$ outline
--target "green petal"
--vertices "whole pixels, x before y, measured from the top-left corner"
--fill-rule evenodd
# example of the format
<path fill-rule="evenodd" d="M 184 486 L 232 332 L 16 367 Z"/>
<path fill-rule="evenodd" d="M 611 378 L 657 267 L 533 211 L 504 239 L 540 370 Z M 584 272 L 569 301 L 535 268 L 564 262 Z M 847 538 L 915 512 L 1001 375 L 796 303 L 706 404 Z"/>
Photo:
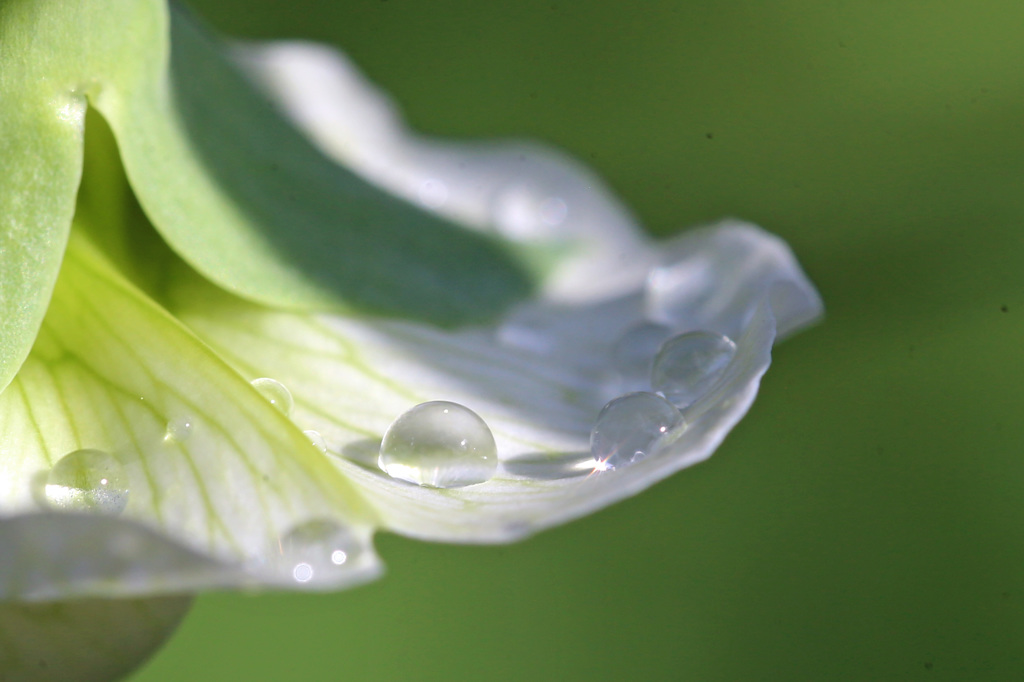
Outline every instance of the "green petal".
<path fill-rule="evenodd" d="M 73 59 L 81 55 L 54 53 L 34 53 L 34 32 L 14 29 L 34 8 L 24 3 L 5 3 L 0 9 L 0 157 L 4 161 L 0 178 L 0 321 L 0 390 L 7 386 L 27 355 L 42 319 L 56 278 L 71 221 L 81 170 L 85 95 L 77 78 L 53 78 L 53 72 L 62 70 L 64 57 Z"/>
<path fill-rule="evenodd" d="M 0 17 L 0 156 L 5 162 L 0 184 L 0 266 L 0 313 L 5 321 L 0 336 L 0 389 L 7 384 L 28 352 L 53 285 L 70 222 L 81 168 L 82 122 L 86 102 L 102 111 L 117 137 L 131 183 L 145 211 L 170 245 L 199 271 L 230 291 L 271 305 L 302 309 L 356 310 L 450 324 L 490 318 L 530 291 L 529 277 L 512 250 L 495 239 L 467 231 L 407 205 L 326 159 L 286 122 L 221 55 L 219 46 L 182 15 L 157 0 L 5 2 Z"/>
<path fill-rule="evenodd" d="M 37 682 L 74 680 L 82 682 L 118 679 L 132 670 L 162 644 L 187 612 L 191 602 L 190 597 L 167 597 L 142 600 L 87 599 L 55 603 L 0 603 L 0 670 L 3 680 L 30 680 Z"/>
<path fill-rule="evenodd" d="M 294 547 L 293 530 L 327 524 L 344 535 L 349 561 L 335 570 L 322 570 L 310 587 L 326 588 L 364 580 L 376 574 L 377 562 L 368 539 L 376 519 L 352 487 L 325 460 L 293 423 L 168 315 L 118 276 L 83 238 L 72 239 L 50 307 L 33 350 L 0 402 L 0 599 L 56 599 L 70 596 L 154 594 L 224 585 L 294 583 L 291 569 L 317 547 Z M 60 503 L 46 477 L 62 457 L 82 449 L 103 450 L 119 463 L 128 501 L 119 517 L 102 513 L 104 505 Z"/>

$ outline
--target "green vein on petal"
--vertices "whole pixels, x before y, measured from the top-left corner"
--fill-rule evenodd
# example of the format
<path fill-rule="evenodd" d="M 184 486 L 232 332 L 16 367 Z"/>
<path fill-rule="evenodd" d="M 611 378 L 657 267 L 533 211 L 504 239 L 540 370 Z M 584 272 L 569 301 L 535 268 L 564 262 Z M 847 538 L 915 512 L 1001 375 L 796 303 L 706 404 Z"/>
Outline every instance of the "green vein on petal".
<path fill-rule="evenodd" d="M 89 448 L 109 453 L 120 463 L 127 481 L 128 502 L 118 520 L 143 525 L 140 531 L 125 530 L 128 556 L 139 560 L 134 580 L 123 579 L 132 562 L 114 567 L 120 574 L 108 575 L 95 567 L 97 553 L 70 543 L 65 561 L 32 561 L 33 552 L 51 552 L 53 538 L 69 531 L 70 518 L 82 518 L 95 538 L 118 537 L 103 515 L 70 516 L 56 523 L 51 512 L 33 522 L 51 525 L 39 537 L 14 533 L 2 546 L 16 548 L 1 561 L 0 598 L 56 598 L 81 594 L 139 594 L 254 582 L 288 584 L 288 532 L 308 522 L 329 521 L 350 536 L 352 562 L 310 586 L 325 588 L 372 577 L 377 565 L 368 538 L 376 519 L 353 486 L 340 476 L 293 423 L 171 317 L 117 275 L 83 237 L 71 239 L 53 299 L 34 348 L 10 387 L 0 397 L 0 535 L 8 535 L 24 515 L 51 506 L 42 485 L 50 468 L 68 453 Z M 178 557 L 166 564 L 147 562 L 138 548 L 163 544 L 180 546 L 163 550 Z"/>

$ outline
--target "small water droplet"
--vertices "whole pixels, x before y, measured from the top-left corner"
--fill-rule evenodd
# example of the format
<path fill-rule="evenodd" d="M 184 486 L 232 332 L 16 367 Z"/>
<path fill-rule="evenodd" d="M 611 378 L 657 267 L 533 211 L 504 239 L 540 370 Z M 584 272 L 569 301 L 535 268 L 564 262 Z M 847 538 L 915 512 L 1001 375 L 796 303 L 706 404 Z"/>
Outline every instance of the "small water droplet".
<path fill-rule="evenodd" d="M 325 439 L 323 437 L 318 431 L 312 430 L 307 430 L 303 432 L 315 448 L 323 454 L 327 454 L 328 450 Z"/>
<path fill-rule="evenodd" d="M 497 467 L 497 450 L 493 435 L 484 421 L 474 412 L 459 404 L 445 401 L 432 401 L 415 406 L 396 419 L 387 430 L 381 444 L 378 463 L 381 469 L 393 477 L 424 486 L 440 488 L 461 487 L 485 482 L 493 476 Z"/>
<path fill-rule="evenodd" d="M 681 409 L 688 406 L 707 393 L 719 378 L 736 353 L 736 344 L 727 337 L 713 332 L 698 331 L 679 335 L 665 342 L 654 360 L 651 383 L 653 389 L 663 395 L 672 403 Z"/>
<path fill-rule="evenodd" d="M 164 442 L 183 442 L 190 437 L 194 429 L 194 421 L 189 417 L 181 417 L 168 422 L 164 438 Z"/>
<path fill-rule="evenodd" d="M 46 478 L 45 497 L 50 507 L 70 511 L 91 511 L 109 514 L 119 514 L 126 506 L 129 498 L 128 479 L 123 466 L 113 455 L 104 451 L 92 449 L 81 449 L 65 455 L 52 468 Z"/>
<path fill-rule="evenodd" d="M 651 393 L 635 392 L 612 400 L 601 410 L 591 433 L 591 450 L 597 470 L 607 470 L 623 467 L 647 457 L 671 442 L 682 433 L 685 422 L 679 410 L 664 399 Z"/>
<path fill-rule="evenodd" d="M 611 352 L 611 363 L 614 373 L 613 385 L 610 392 L 615 395 L 638 391 L 649 391 L 652 365 L 655 357 L 663 343 L 672 337 L 672 330 L 667 326 L 650 322 L 643 322 L 628 329 L 613 346 Z"/>
<path fill-rule="evenodd" d="M 297 582 L 305 583 L 318 578 L 323 579 L 342 568 L 352 566 L 360 552 L 360 544 L 350 529 L 336 522 L 329 520 L 315 520 L 301 524 L 284 535 L 280 541 L 280 565 L 284 572 Z"/>
<path fill-rule="evenodd" d="M 270 378 L 259 378 L 252 381 L 251 385 L 259 392 L 275 407 L 285 415 L 290 415 L 294 402 L 290 392 L 282 383 Z"/>

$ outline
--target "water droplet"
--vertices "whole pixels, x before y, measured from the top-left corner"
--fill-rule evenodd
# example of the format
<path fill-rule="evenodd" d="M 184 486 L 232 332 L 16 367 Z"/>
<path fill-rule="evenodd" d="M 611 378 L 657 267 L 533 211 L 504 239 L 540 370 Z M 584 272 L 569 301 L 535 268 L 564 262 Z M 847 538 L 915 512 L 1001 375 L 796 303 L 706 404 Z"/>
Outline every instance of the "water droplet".
<path fill-rule="evenodd" d="M 672 337 L 672 330 L 667 326 L 650 322 L 644 322 L 629 328 L 614 345 L 611 352 L 611 363 L 615 376 L 611 393 L 619 395 L 629 392 L 650 390 L 651 371 L 654 358 L 665 341 Z"/>
<path fill-rule="evenodd" d="M 252 386 L 259 392 L 275 407 L 285 415 L 290 415 L 294 402 L 290 392 L 282 383 L 270 378 L 258 378 L 251 382 Z"/>
<path fill-rule="evenodd" d="M 654 360 L 651 383 L 653 389 L 663 395 L 672 403 L 681 408 L 688 406 L 705 394 L 720 377 L 736 353 L 736 344 L 726 336 L 706 331 L 696 331 L 677 336 L 664 343 Z"/>
<path fill-rule="evenodd" d="M 297 582 L 305 583 L 318 578 L 323 579 L 345 567 L 351 567 L 361 552 L 360 544 L 349 528 L 330 520 L 314 520 L 299 525 L 283 536 L 280 541 L 280 565 L 283 571 Z"/>
<path fill-rule="evenodd" d="M 664 399 L 651 393 L 635 392 L 612 400 L 601 410 L 591 433 L 591 450 L 597 470 L 607 470 L 623 467 L 647 457 L 671 442 L 682 433 L 685 422 L 679 410 Z"/>
<path fill-rule="evenodd" d="M 398 417 L 386 431 L 380 448 L 379 467 L 392 477 L 429 487 L 444 488 L 461 487 L 485 482 L 493 476 L 497 467 L 497 452 L 494 439 L 486 423 L 474 412 L 459 404 L 445 401 L 433 401 L 418 405 Z"/>
<path fill-rule="evenodd" d="M 183 442 L 190 437 L 194 429 L 194 421 L 189 417 L 181 417 L 168 422 L 164 438 L 164 442 Z"/>
<path fill-rule="evenodd" d="M 91 511 L 109 514 L 119 514 L 126 506 L 129 498 L 128 479 L 121 463 L 111 454 L 104 451 L 92 449 L 82 449 L 70 453 L 59 460 L 50 471 L 46 479 L 45 497 L 50 507 L 70 511 Z"/>
<path fill-rule="evenodd" d="M 325 439 L 323 437 L 318 431 L 312 430 L 307 430 L 303 432 L 315 448 L 323 454 L 327 454 L 328 451 Z"/>

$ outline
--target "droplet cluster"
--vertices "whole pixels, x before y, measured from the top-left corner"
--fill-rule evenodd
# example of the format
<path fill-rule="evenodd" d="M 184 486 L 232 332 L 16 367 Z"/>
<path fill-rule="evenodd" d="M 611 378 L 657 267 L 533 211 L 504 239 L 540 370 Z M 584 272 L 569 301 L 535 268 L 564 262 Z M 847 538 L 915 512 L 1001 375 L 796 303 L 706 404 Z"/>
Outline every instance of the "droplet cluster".
<path fill-rule="evenodd" d="M 681 412 L 708 394 L 721 379 L 736 353 L 736 344 L 726 336 L 708 331 L 698 331 L 676 334 L 667 325 L 646 321 L 627 330 L 611 348 L 611 365 L 614 371 L 609 393 L 616 394 L 627 392 L 607 403 L 600 413 L 591 434 L 591 451 L 596 471 L 620 468 L 640 460 L 665 448 L 685 430 L 685 420 Z"/>

